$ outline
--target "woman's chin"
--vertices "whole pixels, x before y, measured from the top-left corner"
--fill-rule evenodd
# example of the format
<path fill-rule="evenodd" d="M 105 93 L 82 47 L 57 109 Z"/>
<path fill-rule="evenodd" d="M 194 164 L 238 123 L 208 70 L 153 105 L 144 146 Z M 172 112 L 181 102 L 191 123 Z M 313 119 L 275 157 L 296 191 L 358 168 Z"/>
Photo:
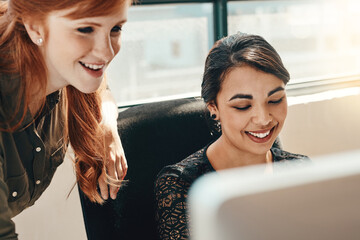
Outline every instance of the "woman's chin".
<path fill-rule="evenodd" d="M 98 85 L 88 86 L 74 86 L 77 90 L 85 94 L 89 94 L 94 93 L 100 88 L 100 84 L 96 84 Z"/>

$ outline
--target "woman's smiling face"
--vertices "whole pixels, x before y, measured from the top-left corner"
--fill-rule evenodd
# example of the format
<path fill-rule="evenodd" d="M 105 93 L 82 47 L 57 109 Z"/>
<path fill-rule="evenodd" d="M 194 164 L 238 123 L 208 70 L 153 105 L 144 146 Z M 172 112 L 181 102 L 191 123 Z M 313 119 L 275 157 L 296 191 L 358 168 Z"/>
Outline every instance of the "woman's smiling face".
<path fill-rule="evenodd" d="M 120 43 L 121 29 L 127 19 L 127 10 L 129 6 L 128 1 L 124 1 L 117 11 L 109 15 L 103 16 L 83 18 L 74 20 L 65 16 L 69 13 L 75 10 L 73 9 L 63 10 L 50 13 L 46 21 L 46 26 L 47 32 L 42 49 L 49 76 L 48 87 L 53 91 L 68 85 L 72 85 L 80 91 L 86 93 L 90 93 L 96 91 L 100 85 L 103 79 L 105 69 L 111 61 L 120 50 Z"/>
<path fill-rule="evenodd" d="M 211 113 L 217 115 L 216 119 L 220 121 L 222 132 L 221 136 L 228 146 L 234 147 L 244 153 L 263 154 L 269 150 L 282 129 L 287 113 L 287 102 L 284 82 L 275 76 L 271 74 L 260 71 L 248 65 L 244 65 L 233 69 L 226 75 L 216 99 L 216 104 L 211 104 L 208 106 Z"/>

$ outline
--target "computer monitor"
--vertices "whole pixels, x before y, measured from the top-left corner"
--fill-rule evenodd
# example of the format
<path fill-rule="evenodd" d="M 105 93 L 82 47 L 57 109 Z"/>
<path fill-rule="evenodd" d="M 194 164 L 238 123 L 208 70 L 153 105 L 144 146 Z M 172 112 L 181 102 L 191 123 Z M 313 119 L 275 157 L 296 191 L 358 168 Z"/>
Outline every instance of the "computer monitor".
<path fill-rule="evenodd" d="M 284 168 L 275 166 L 272 174 L 264 173 L 264 166 L 260 165 L 216 172 L 204 176 L 194 183 L 189 193 L 189 204 L 191 240 L 198 240 L 326 240 L 337 240 L 342 239 L 351 240 L 360 239 L 360 151 L 354 151 L 314 158 L 311 164 L 303 166 L 296 165 Z"/>

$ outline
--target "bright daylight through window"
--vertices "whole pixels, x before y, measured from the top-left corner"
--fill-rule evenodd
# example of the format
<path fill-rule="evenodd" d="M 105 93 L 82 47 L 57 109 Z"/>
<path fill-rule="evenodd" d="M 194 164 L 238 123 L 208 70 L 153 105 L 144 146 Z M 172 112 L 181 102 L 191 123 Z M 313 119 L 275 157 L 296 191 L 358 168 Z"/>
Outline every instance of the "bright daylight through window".
<path fill-rule="evenodd" d="M 119 105 L 124 105 L 147 101 L 154 101 L 170 97 L 179 98 L 189 96 L 198 96 L 199 94 L 205 58 L 214 41 L 214 30 L 213 7 L 212 3 L 192 3 L 185 4 L 137 5 L 130 10 L 128 23 L 124 27 L 122 38 L 122 48 L 119 55 L 114 61 L 108 71 L 109 84 Z M 266 38 L 279 52 L 292 77 L 290 84 L 324 79 L 360 75 L 360 2 L 356 0 L 301 0 L 283 1 L 229 1 L 227 6 L 228 18 L 228 35 L 239 31 L 249 33 L 258 34 Z"/>

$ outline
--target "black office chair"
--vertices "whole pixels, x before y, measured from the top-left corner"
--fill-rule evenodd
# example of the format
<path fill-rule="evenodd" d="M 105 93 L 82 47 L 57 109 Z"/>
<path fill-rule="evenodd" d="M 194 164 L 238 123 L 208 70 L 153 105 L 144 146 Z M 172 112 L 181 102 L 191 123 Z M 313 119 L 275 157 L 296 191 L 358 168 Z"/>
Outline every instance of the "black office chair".
<path fill-rule="evenodd" d="M 183 99 L 147 104 L 129 108 L 119 114 L 118 127 L 129 168 L 126 178 L 129 182 L 119 190 L 117 200 L 108 200 L 103 206 L 89 202 L 80 191 L 80 197 L 82 205 L 87 236 L 89 240 L 108 240 L 117 239 L 121 240 L 152 239 L 158 239 L 154 215 L 154 182 L 158 173 L 164 166 L 178 162 L 215 139 L 210 133 L 205 117 L 205 105 L 201 99 Z"/>
<path fill-rule="evenodd" d="M 178 162 L 217 138 L 211 134 L 205 118 L 205 105 L 201 99 L 190 98 L 155 103 L 151 103 L 129 108 L 119 114 L 118 125 L 129 168 L 126 178 L 129 182 L 120 189 L 116 200 L 109 200 L 103 205 L 93 204 L 80 192 L 80 196 L 88 240 L 111 240 L 115 239 L 124 240 L 158 240 L 157 230 L 155 221 L 154 182 L 158 173 L 164 166 Z M 281 146 L 277 140 L 276 145 Z"/>

